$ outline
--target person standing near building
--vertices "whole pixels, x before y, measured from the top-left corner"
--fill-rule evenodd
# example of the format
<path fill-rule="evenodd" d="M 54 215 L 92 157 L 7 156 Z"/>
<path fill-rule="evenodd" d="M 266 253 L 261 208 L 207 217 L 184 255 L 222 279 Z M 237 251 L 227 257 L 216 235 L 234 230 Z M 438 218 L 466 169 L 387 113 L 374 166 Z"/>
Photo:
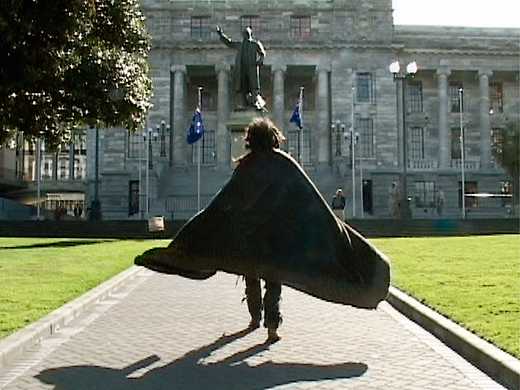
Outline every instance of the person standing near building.
<path fill-rule="evenodd" d="M 438 192 L 437 203 L 437 213 L 439 217 L 442 216 L 444 208 L 445 198 L 444 193 L 441 188 Z"/>
<path fill-rule="evenodd" d="M 334 214 L 343 221 L 345 220 L 345 216 L 344 211 L 346 203 L 346 200 L 341 188 L 338 188 L 335 194 L 332 199 L 332 204 L 331 204 Z"/>

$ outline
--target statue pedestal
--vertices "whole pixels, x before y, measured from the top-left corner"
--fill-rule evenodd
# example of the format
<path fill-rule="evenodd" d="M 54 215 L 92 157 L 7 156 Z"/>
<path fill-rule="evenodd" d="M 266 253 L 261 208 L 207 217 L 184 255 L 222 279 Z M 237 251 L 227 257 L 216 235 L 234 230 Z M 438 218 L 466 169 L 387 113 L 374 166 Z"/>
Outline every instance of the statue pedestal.
<path fill-rule="evenodd" d="M 258 117 L 265 117 L 267 114 L 254 109 L 248 109 L 241 111 L 232 111 L 226 124 L 228 129 L 231 141 L 231 158 L 235 160 L 247 152 L 244 146 L 245 128 L 251 121 Z"/>

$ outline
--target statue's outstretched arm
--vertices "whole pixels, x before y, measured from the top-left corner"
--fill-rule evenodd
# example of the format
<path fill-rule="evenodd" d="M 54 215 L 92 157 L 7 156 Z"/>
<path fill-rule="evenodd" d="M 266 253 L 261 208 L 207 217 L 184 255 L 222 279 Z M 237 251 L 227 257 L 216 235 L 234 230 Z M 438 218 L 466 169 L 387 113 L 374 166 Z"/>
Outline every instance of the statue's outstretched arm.
<path fill-rule="evenodd" d="M 236 48 L 239 44 L 238 42 L 234 42 L 233 40 L 223 33 L 222 29 L 217 24 L 216 30 L 219 36 L 221 42 L 225 44 L 227 46 L 231 48 Z"/>

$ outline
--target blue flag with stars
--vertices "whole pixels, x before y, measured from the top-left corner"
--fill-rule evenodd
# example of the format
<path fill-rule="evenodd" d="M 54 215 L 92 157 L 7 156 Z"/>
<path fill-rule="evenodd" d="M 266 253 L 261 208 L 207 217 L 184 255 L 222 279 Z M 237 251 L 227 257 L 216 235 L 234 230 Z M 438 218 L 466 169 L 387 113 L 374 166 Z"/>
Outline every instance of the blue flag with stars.
<path fill-rule="evenodd" d="M 187 139 L 188 144 L 192 144 L 198 141 L 203 136 L 204 132 L 204 128 L 202 115 L 200 110 L 197 108 L 193 116 L 191 124 L 188 130 Z"/>
<path fill-rule="evenodd" d="M 290 122 L 294 123 L 299 127 L 297 128 L 302 129 L 302 121 L 300 109 L 301 104 L 298 102 L 294 110 L 290 119 Z"/>

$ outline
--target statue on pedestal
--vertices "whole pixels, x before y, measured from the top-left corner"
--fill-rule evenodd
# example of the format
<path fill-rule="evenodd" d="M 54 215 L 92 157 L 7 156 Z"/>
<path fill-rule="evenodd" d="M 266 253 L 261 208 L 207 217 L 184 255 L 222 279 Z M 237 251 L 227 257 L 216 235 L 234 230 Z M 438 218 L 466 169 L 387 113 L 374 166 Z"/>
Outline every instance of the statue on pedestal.
<path fill-rule="evenodd" d="M 234 41 L 224 34 L 219 25 L 216 29 L 221 41 L 229 47 L 238 50 L 236 57 L 233 75 L 233 90 L 239 94 L 240 103 L 237 108 L 242 111 L 249 107 L 253 107 L 261 111 L 265 111 L 266 102 L 261 95 L 259 70 L 263 63 L 266 52 L 261 42 L 254 39 L 252 28 L 248 26 L 243 31 L 243 38 L 242 42 Z"/>

